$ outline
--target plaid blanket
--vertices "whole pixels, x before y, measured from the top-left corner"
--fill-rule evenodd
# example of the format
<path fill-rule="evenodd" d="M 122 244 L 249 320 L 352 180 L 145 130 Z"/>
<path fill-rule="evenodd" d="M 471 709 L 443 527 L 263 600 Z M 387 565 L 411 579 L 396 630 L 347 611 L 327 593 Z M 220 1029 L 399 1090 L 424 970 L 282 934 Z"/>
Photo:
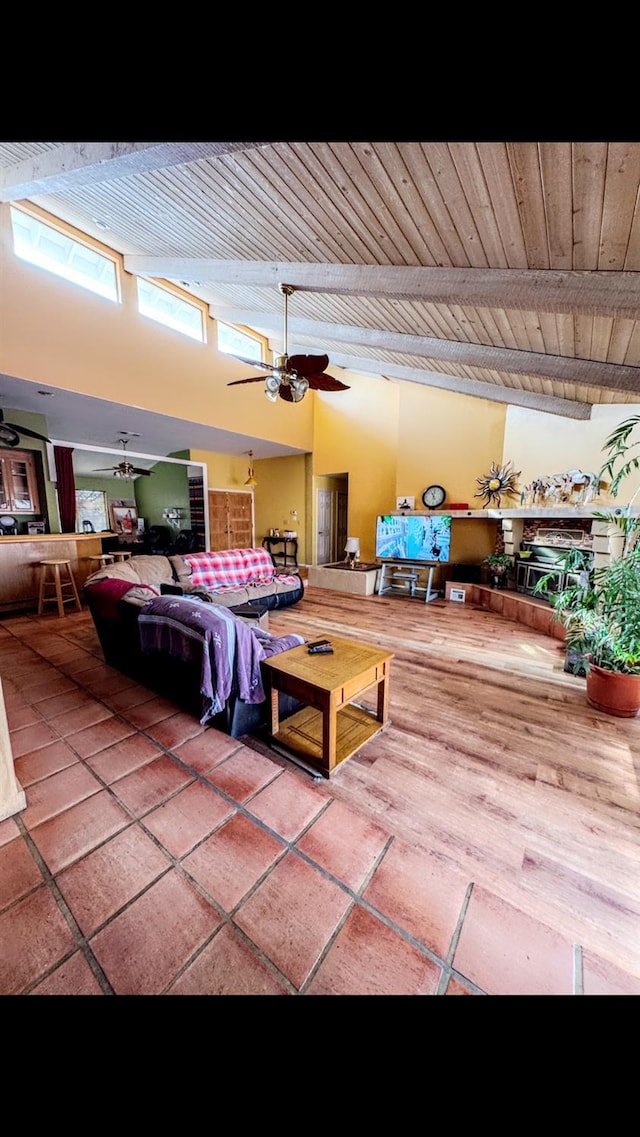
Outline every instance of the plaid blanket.
<path fill-rule="evenodd" d="M 224 607 L 187 597 L 162 596 L 145 604 L 141 611 L 138 622 L 141 648 L 143 652 L 164 652 L 184 662 L 199 662 L 201 666 L 202 725 L 221 711 L 232 692 L 236 692 L 244 701 L 251 704 L 264 702 L 265 696 L 260 667 L 261 660 L 305 642 L 303 637 L 294 633 L 280 638 L 260 628 L 246 624 Z"/>
<path fill-rule="evenodd" d="M 271 583 L 276 575 L 270 552 L 262 548 L 250 548 L 182 555 L 183 559 L 191 568 L 191 584 L 204 586 L 208 591 L 215 591 L 243 587 L 253 583 Z"/>

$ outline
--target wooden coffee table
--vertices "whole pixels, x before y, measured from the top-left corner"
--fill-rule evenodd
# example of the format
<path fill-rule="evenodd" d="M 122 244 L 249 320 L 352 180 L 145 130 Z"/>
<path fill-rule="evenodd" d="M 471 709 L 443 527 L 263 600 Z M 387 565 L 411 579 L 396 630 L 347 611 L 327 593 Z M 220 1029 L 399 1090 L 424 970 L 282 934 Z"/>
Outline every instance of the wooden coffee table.
<path fill-rule="evenodd" d="M 336 768 L 388 725 L 389 685 L 390 664 L 393 654 L 373 646 L 328 635 L 334 648 L 334 654 L 309 654 L 306 645 L 291 649 L 264 661 L 262 665 L 267 683 L 271 711 L 270 726 L 272 739 L 305 759 L 328 779 Z M 278 705 L 279 690 L 307 705 L 280 723 Z M 352 701 L 377 683 L 377 712 L 353 705 Z"/>

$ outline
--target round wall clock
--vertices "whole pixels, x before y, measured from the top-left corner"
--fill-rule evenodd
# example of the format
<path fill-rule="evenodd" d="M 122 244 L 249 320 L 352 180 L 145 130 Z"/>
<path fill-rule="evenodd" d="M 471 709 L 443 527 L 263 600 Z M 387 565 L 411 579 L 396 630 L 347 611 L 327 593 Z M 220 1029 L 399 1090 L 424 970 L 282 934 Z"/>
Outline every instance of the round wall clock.
<path fill-rule="evenodd" d="M 437 509 L 444 503 L 446 496 L 446 490 L 440 485 L 429 485 L 424 491 L 422 495 L 422 501 L 425 507 L 429 509 Z"/>

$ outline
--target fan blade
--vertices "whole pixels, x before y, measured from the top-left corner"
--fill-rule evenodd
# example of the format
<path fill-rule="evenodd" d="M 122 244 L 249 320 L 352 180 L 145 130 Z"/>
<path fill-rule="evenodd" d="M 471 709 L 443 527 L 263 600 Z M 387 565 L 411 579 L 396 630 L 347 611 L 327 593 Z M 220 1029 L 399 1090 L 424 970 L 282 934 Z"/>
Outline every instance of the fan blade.
<path fill-rule="evenodd" d="M 269 376 L 261 375 L 260 376 L 245 378 L 247 379 L 233 381 L 227 384 L 228 386 L 257 382 L 266 380 Z"/>
<path fill-rule="evenodd" d="M 288 358 L 288 370 L 295 370 L 298 374 L 309 378 L 310 375 L 314 375 L 325 371 L 329 364 L 329 358 L 326 354 L 321 356 L 303 355 L 293 355 Z"/>
<path fill-rule="evenodd" d="M 134 467 L 133 466 L 131 472 L 137 475 L 150 476 L 153 471 Z"/>
<path fill-rule="evenodd" d="M 327 374 L 313 375 L 305 376 L 308 380 L 310 389 L 326 391 L 336 391 L 349 389 L 349 386 Z"/>
<path fill-rule="evenodd" d="M 262 361 L 258 361 L 233 355 L 233 358 L 249 365 L 261 368 L 267 368 L 271 370 L 279 370 L 278 366 Z M 328 366 L 328 359 L 327 364 Z"/>
<path fill-rule="evenodd" d="M 30 429 L 10 423 L 5 421 L 3 425 L 15 431 L 19 434 L 23 434 L 28 436 L 45 442 L 50 444 L 50 439 Z"/>
<path fill-rule="evenodd" d="M 281 385 L 278 391 L 279 396 L 284 400 L 293 403 L 293 400 L 291 388 L 288 384 L 281 384 Z"/>

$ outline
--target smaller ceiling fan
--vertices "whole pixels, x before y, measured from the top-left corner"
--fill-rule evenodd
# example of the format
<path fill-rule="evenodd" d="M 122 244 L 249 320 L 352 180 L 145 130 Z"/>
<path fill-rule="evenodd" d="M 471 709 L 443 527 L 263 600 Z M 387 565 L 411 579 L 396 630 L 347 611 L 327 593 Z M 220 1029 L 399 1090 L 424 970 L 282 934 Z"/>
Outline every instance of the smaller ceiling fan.
<path fill-rule="evenodd" d="M 50 443 L 50 439 L 45 436 L 25 427 L 10 423 L 5 421 L 3 413 L 0 409 L 0 445 L 12 447 L 17 447 L 20 443 L 20 435 L 25 435 L 45 442 Z"/>
<path fill-rule="evenodd" d="M 240 361 L 259 368 L 269 368 L 270 374 L 229 382 L 229 386 L 251 383 L 265 380 L 265 396 L 274 403 L 278 397 L 290 402 L 300 402 L 308 390 L 335 391 L 350 389 L 347 385 L 324 372 L 330 361 L 326 354 L 318 356 L 308 355 L 287 355 L 287 308 L 288 298 L 295 290 L 292 285 L 280 284 L 279 288 L 284 297 L 284 314 L 283 355 L 276 357 L 276 363 L 272 364 L 236 356 Z"/>
<path fill-rule="evenodd" d="M 130 479 L 136 476 L 151 476 L 153 471 L 137 467 L 128 461 L 126 454 L 126 448 L 129 440 L 118 439 L 123 448 L 124 458 L 120 463 L 112 467 L 104 468 L 99 468 L 94 472 L 102 472 L 111 471 L 114 477 L 119 478 Z"/>

